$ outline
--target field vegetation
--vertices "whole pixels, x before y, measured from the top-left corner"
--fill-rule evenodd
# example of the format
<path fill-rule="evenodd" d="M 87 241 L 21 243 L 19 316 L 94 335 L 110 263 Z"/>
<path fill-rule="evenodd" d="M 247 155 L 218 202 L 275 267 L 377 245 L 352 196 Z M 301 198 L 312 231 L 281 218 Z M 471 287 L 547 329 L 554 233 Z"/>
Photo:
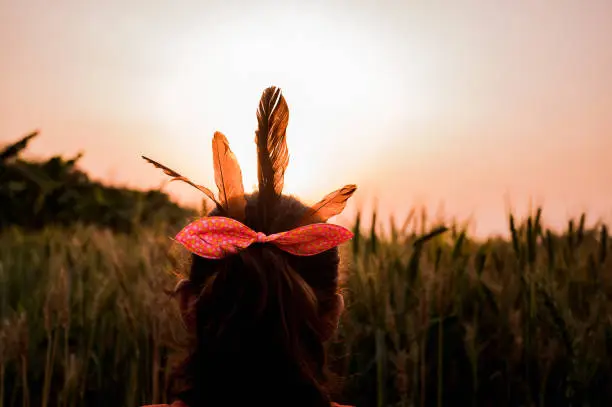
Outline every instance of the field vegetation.
<path fill-rule="evenodd" d="M 612 406 L 612 258 L 608 227 L 603 224 L 587 225 L 586 215 L 570 220 L 562 233 L 550 231 L 541 221 L 542 211 L 537 209 L 522 219 L 508 214 L 509 240 L 474 241 L 461 226 L 428 221 L 425 211 L 411 210 L 403 225 L 378 220 L 376 214 L 358 216 L 354 221 L 355 240 L 343 247 L 343 286 L 348 304 L 337 335 L 330 344 L 333 370 L 345 379 L 340 401 L 359 406 Z M 46 162 L 26 162 L 17 157 L 30 138 L 25 138 L 0 153 L 0 407 L 137 406 L 144 403 L 165 401 L 170 367 L 180 355 L 184 334 L 175 304 L 167 293 L 186 264 L 185 253 L 168 239 L 194 213 L 172 203 L 165 194 L 115 189 L 93 182 L 75 167 L 76 161 L 56 157 Z"/>

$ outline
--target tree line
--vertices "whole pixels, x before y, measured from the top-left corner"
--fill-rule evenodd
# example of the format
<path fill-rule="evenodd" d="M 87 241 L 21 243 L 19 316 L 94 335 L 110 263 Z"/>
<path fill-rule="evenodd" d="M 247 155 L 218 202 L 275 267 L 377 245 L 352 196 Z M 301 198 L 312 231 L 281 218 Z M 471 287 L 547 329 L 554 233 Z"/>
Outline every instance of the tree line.
<path fill-rule="evenodd" d="M 60 156 L 54 156 L 46 160 L 28 160 L 20 158 L 20 154 L 27 148 L 29 142 L 40 134 L 37 130 L 0 150 L 0 230 L 10 227 L 20 227 L 25 229 L 36 230 L 49 226 L 69 226 L 77 223 L 94 225 L 111 229 L 116 232 L 130 233 L 137 227 L 160 224 L 165 225 L 181 225 L 187 217 L 196 215 L 194 211 L 186 209 L 171 201 L 167 194 L 157 190 L 142 191 L 105 185 L 100 182 L 91 180 L 87 174 L 78 168 L 77 164 L 82 155 L 67 159 Z"/>

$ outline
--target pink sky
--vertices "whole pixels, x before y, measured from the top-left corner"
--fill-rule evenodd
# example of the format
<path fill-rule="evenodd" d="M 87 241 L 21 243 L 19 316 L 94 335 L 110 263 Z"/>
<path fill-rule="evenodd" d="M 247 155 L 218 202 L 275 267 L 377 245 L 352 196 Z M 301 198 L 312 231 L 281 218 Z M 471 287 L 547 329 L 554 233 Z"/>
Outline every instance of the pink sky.
<path fill-rule="evenodd" d="M 349 219 L 358 207 L 369 209 L 376 202 L 384 217 L 392 213 L 401 219 L 415 203 L 429 205 L 434 212 L 442 201 L 447 215 L 474 216 L 478 234 L 504 231 L 508 198 L 522 214 L 531 200 L 544 205 L 546 220 L 555 225 L 586 209 L 591 220 L 612 217 L 612 2 L 601 0 L 584 2 L 560 0 L 533 2 L 501 1 L 349 1 L 274 2 L 198 1 L 66 1 L 0 0 L 0 144 L 11 141 L 36 128 L 42 132 L 29 151 L 37 155 L 86 153 L 80 165 L 93 176 L 124 185 L 157 188 L 166 177 L 139 159 L 143 153 L 206 185 L 213 186 L 210 142 L 215 129 L 225 133 L 242 164 L 247 187 L 256 183 L 254 135 L 256 106 L 262 90 L 272 84 L 282 87 L 291 112 L 288 134 L 291 161 L 287 176 L 287 190 L 310 202 L 345 184 L 356 183 L 360 188 L 344 217 Z M 200 196 L 188 186 L 177 184 L 163 188 L 183 203 L 193 203 Z"/>

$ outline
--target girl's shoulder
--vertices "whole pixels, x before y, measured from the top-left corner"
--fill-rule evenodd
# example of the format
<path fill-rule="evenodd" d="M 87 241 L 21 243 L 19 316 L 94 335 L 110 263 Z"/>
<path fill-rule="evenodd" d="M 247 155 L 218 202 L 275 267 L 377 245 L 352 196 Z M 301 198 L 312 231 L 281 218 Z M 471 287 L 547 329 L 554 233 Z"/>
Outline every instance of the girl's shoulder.
<path fill-rule="evenodd" d="M 181 401 L 176 401 L 170 405 L 168 404 L 163 404 L 147 405 L 141 407 L 188 407 L 186 404 Z"/>
<path fill-rule="evenodd" d="M 147 405 L 141 407 L 188 407 L 186 404 L 180 401 L 177 401 L 170 405 L 166 404 Z M 353 407 L 351 406 L 341 405 L 336 403 L 332 403 L 330 407 Z"/>

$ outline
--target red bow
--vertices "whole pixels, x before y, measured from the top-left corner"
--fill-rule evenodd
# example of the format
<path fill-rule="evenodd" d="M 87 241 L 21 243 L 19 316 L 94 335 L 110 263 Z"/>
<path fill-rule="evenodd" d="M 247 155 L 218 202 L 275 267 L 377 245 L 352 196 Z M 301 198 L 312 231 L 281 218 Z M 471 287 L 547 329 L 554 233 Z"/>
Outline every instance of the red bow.
<path fill-rule="evenodd" d="M 193 253 L 205 258 L 214 259 L 220 259 L 230 254 L 234 254 L 256 242 L 273 244 L 284 251 L 297 256 L 308 256 L 315 255 L 340 245 L 353 237 L 353 232 L 341 226 L 323 223 L 310 224 L 284 232 L 273 234 L 268 236 L 260 232 L 255 232 L 240 222 L 230 218 L 213 216 L 200 219 L 189 224 L 177 234 L 176 240 Z"/>

